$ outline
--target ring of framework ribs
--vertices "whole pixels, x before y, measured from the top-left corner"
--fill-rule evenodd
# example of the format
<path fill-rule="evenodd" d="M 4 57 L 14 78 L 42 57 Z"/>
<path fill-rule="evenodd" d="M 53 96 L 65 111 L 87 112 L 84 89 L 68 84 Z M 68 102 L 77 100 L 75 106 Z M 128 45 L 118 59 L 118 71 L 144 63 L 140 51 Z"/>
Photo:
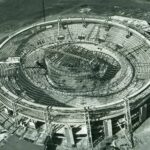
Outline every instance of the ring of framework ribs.
<path fill-rule="evenodd" d="M 0 47 L 0 101 L 9 108 L 13 110 L 13 104 L 16 102 L 19 112 L 25 116 L 30 116 L 39 120 L 44 120 L 44 112 L 47 108 L 49 106 L 53 108 L 52 114 L 56 116 L 54 121 L 71 122 L 82 122 L 82 113 L 85 107 L 89 107 L 92 110 L 100 110 L 99 115 L 100 117 L 123 114 L 123 105 L 124 98 L 130 99 L 131 108 L 136 108 L 147 100 L 144 98 L 149 94 L 150 72 L 150 42 L 147 37 L 146 37 L 137 31 L 122 24 L 106 20 L 86 18 L 84 20 L 81 18 L 68 18 L 40 23 L 33 26 L 27 27 L 20 30 L 7 37 L 1 42 Z M 76 116 L 76 112 L 81 112 L 81 115 Z M 58 115 L 61 111 L 64 115 Z"/>

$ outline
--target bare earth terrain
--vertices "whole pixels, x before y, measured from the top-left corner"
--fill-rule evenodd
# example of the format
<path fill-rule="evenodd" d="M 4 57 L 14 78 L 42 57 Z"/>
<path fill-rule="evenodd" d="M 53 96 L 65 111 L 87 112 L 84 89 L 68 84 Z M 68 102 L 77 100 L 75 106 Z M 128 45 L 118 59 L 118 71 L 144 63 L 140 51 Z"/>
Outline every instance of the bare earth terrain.
<path fill-rule="evenodd" d="M 19 140 L 16 136 L 10 136 L 8 140 L 4 146 L 0 147 L 0 150 L 43 150 L 43 147 L 41 146 L 34 145 L 34 144 L 23 140 Z"/>

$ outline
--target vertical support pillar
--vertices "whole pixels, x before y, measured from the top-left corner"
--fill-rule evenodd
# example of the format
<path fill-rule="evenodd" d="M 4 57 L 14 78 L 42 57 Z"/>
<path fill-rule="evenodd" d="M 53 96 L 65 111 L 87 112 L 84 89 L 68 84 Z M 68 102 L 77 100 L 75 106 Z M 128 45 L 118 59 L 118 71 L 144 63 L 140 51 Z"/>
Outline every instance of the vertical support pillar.
<path fill-rule="evenodd" d="M 45 119 L 46 130 L 46 134 L 52 138 L 52 119 L 50 113 L 51 112 L 48 112 L 53 108 L 51 106 L 50 110 L 49 109 L 49 106 L 48 106 L 44 113 Z"/>
<path fill-rule="evenodd" d="M 131 147 L 134 147 L 133 133 L 132 127 L 132 123 L 130 110 L 129 99 L 125 98 L 124 97 L 125 108 L 125 112 L 126 126 L 129 137 L 131 143 Z"/>
<path fill-rule="evenodd" d="M 44 112 L 45 122 L 47 132 L 46 130 L 46 133 L 50 132 L 49 131 L 49 119 L 47 110 L 45 111 Z"/>
<path fill-rule="evenodd" d="M 13 102 L 13 116 L 15 120 L 15 125 L 17 128 L 18 124 L 17 113 L 16 102 Z"/>
<path fill-rule="evenodd" d="M 17 109 L 17 105 L 16 105 L 18 101 L 22 100 L 21 99 L 17 99 L 12 103 L 13 107 L 13 116 L 15 120 L 15 126 L 18 127 L 18 120 L 17 115 L 18 117 Z"/>
<path fill-rule="evenodd" d="M 46 139 L 44 145 L 45 145 L 44 149 L 47 149 L 47 147 L 50 147 L 54 145 L 53 141 L 52 137 L 53 138 L 52 122 L 53 120 L 52 115 L 50 114 L 52 110 L 52 109 L 53 108 L 48 106 L 46 110 L 42 113 L 44 113 L 45 120 L 46 130 Z"/>
<path fill-rule="evenodd" d="M 83 108 L 85 109 L 85 123 L 87 128 L 87 132 L 88 144 L 90 149 L 93 150 L 93 142 L 91 128 L 90 117 L 89 112 L 89 108 L 85 108 L 87 107 Z"/>
<path fill-rule="evenodd" d="M 75 142 L 72 129 L 68 124 L 67 127 L 66 125 L 64 129 L 65 131 L 65 136 L 67 140 L 67 145 L 71 147 L 75 145 Z"/>
<path fill-rule="evenodd" d="M 103 121 L 104 131 L 105 138 L 112 137 L 113 133 L 112 132 L 112 120 L 110 119 L 105 120 Z"/>
<path fill-rule="evenodd" d="M 144 105 L 140 107 L 140 111 L 139 118 L 140 123 L 144 122 L 147 118 L 147 104 L 144 104 Z"/>

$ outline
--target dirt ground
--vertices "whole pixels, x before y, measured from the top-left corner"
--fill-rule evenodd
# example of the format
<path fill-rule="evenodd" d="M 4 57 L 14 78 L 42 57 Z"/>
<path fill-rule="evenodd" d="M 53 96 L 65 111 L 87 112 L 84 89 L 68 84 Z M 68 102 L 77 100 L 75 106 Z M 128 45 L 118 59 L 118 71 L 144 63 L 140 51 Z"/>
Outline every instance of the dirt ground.
<path fill-rule="evenodd" d="M 10 136 L 8 140 L 6 141 L 5 146 L 4 144 L 1 148 L 0 146 L 0 150 L 44 150 L 44 147 L 35 145 L 35 144 L 29 142 L 24 140 L 19 140 L 19 138 L 13 135 L 14 136 Z"/>
<path fill-rule="evenodd" d="M 150 118 L 149 118 L 135 131 L 134 136 L 136 137 L 137 141 L 136 145 L 135 150 L 150 150 L 150 145 L 149 147 L 150 141 Z"/>

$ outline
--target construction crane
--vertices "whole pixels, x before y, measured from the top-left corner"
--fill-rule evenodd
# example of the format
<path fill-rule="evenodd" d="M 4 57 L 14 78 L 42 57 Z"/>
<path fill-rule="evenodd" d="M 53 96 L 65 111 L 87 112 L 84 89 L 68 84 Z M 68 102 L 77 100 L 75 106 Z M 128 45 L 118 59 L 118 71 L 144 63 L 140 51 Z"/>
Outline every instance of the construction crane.
<path fill-rule="evenodd" d="M 48 145 L 51 145 L 52 143 L 53 131 L 52 126 L 52 122 L 53 118 L 51 114 L 50 114 L 52 110 L 52 106 L 47 106 L 47 108 L 44 113 L 45 119 L 46 129 L 47 133 L 46 131 L 47 136 L 45 142 L 44 143 L 45 147 L 44 145 L 44 150 L 47 150 L 48 149 Z"/>
<path fill-rule="evenodd" d="M 69 34 L 71 41 L 73 41 L 73 38 L 69 29 L 68 24 L 67 25 L 66 24 L 67 30 Z"/>
<path fill-rule="evenodd" d="M 57 27 L 58 25 L 57 32 L 57 40 L 60 41 L 64 40 L 65 38 L 65 36 L 60 34 L 60 30 L 62 25 L 62 21 L 60 16 L 58 19 L 58 23 Z"/>
<path fill-rule="evenodd" d="M 87 25 L 87 24 L 85 20 L 85 17 L 82 16 L 82 21 L 83 27 L 85 27 L 86 29 Z"/>

